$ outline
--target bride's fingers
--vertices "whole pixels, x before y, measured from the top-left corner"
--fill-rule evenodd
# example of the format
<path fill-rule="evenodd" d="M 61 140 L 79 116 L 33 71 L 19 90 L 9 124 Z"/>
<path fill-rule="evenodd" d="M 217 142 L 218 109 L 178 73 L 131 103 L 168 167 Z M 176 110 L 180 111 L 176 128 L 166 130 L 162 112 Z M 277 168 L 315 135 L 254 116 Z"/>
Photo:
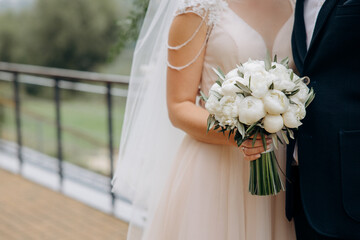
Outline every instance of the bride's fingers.
<path fill-rule="evenodd" d="M 257 159 L 260 158 L 261 155 L 259 154 L 255 154 L 257 155 L 244 155 L 244 160 L 248 161 L 252 161 Z"/>
<path fill-rule="evenodd" d="M 254 155 L 259 154 L 265 151 L 263 146 L 259 146 L 261 147 L 256 147 L 252 148 L 251 146 L 251 148 L 243 147 L 242 150 L 243 151 L 245 155 Z M 267 151 L 270 147 L 268 144 L 267 149 Z"/>
<path fill-rule="evenodd" d="M 256 140 L 253 146 L 253 140 L 249 140 L 251 139 L 247 140 L 241 145 L 244 147 L 250 148 L 254 147 L 258 147 L 263 146 L 263 143 L 261 139 Z M 269 139 L 267 140 L 266 141 L 267 145 L 271 144 L 273 142 L 271 141 L 273 140 Z"/>

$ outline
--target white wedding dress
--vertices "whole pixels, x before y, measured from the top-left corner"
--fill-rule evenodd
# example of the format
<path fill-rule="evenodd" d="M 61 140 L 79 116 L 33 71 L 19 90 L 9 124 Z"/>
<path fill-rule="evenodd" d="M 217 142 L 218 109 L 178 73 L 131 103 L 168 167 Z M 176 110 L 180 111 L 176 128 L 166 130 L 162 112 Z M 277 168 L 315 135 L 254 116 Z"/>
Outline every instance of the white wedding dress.
<path fill-rule="evenodd" d="M 248 192 L 249 174 L 249 162 L 243 160 L 243 155 L 236 147 L 207 144 L 196 140 L 186 134 L 178 151 L 169 176 L 154 215 L 148 224 L 142 239 L 149 240 L 290 240 L 295 239 L 295 233 L 292 221 L 288 222 L 285 216 L 285 193 L 283 192 L 276 196 L 253 196 Z M 222 3 L 222 8 L 215 8 L 208 4 L 202 3 L 212 1 L 191 0 L 185 2 L 178 8 L 177 14 L 192 12 L 202 17 L 207 14 L 208 18 L 203 18 L 211 28 L 209 32 L 205 46 L 206 50 L 203 66 L 201 85 L 201 90 L 206 93 L 217 78 L 212 70 L 212 67 L 219 67 L 226 72 L 234 68 L 236 64 L 252 59 L 264 59 L 267 47 L 263 37 L 230 8 L 226 2 Z M 281 59 L 291 55 L 291 36 L 293 21 L 293 15 L 286 22 L 277 34 L 271 52 Z M 283 170 L 285 168 L 285 147 L 281 146 L 276 152 L 277 157 Z M 191 64 L 191 62 L 186 66 L 178 67 L 178 71 Z"/>

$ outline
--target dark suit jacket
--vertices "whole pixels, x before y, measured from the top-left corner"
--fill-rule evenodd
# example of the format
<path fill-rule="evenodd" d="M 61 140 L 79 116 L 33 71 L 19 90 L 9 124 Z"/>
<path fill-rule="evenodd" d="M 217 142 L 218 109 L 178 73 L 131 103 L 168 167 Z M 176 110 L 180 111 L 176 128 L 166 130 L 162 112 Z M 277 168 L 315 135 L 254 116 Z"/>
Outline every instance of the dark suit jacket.
<path fill-rule="evenodd" d="M 306 35 L 303 14 L 303 0 L 298 0 L 295 12 L 295 21 L 292 40 L 293 55 L 296 66 L 302 76 L 309 76 L 311 80 L 310 86 L 314 88 L 316 95 L 315 99 L 307 110 L 307 115 L 299 129 L 297 137 L 298 147 L 300 188 L 304 210 L 310 225 L 318 232 L 323 235 L 347 239 L 360 239 L 360 0 L 326 0 L 318 16 L 312 40 L 308 52 L 306 46 Z M 293 203 L 291 196 L 292 184 L 287 183 L 287 217 L 291 220 L 293 211 L 292 207 Z M 289 145 L 287 173 L 291 180 L 292 175 L 291 171 L 292 149 Z"/>

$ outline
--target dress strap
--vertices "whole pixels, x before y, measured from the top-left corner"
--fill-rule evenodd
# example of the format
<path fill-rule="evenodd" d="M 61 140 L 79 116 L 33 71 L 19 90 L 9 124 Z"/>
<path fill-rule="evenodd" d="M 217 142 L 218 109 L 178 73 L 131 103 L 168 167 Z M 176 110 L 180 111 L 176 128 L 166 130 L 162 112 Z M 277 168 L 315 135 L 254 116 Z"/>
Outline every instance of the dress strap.
<path fill-rule="evenodd" d="M 210 34 L 210 30 L 209 29 L 206 36 L 206 40 L 205 40 L 197 54 L 191 61 L 186 64 L 182 66 L 176 66 L 172 65 L 167 59 L 167 64 L 169 68 L 179 71 L 184 69 L 191 65 L 192 64 L 198 59 L 205 47 L 207 43 L 207 40 Z"/>
<path fill-rule="evenodd" d="M 170 46 L 167 42 L 167 47 L 169 50 L 176 51 L 181 50 L 185 46 L 191 42 L 197 35 L 202 27 L 206 24 L 207 30 L 206 37 L 201 47 L 198 52 L 193 59 L 186 64 L 182 66 L 173 66 L 167 59 L 167 64 L 169 68 L 174 69 L 179 71 L 188 67 L 196 61 L 204 50 L 211 32 L 214 26 L 220 21 L 221 15 L 222 10 L 228 5 L 224 0 L 179 0 L 179 5 L 174 17 L 184 14 L 192 13 L 198 15 L 201 19 L 200 23 L 192 35 L 183 43 L 176 46 Z"/>
<path fill-rule="evenodd" d="M 200 30 L 202 26 L 205 21 L 205 18 L 206 17 L 198 15 L 202 18 L 202 20 L 197 28 L 191 37 L 186 41 L 184 43 L 177 46 L 169 46 L 171 45 L 167 44 L 168 49 L 173 50 L 178 50 L 185 46 L 191 41 L 192 41 Z"/>

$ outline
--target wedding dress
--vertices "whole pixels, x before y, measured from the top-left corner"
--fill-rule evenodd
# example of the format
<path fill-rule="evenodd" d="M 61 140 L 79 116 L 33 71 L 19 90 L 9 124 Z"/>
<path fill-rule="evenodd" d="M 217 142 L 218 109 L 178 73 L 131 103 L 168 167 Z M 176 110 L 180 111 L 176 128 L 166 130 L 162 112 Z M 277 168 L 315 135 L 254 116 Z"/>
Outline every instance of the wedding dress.
<path fill-rule="evenodd" d="M 248 192 L 249 176 L 249 162 L 243 159 L 243 154 L 235 146 L 215 145 L 200 142 L 187 135 L 185 135 L 172 163 L 154 211 L 149 218 L 145 227 L 132 227 L 127 239 L 159 240 L 290 240 L 295 239 L 295 233 L 292 221 L 288 222 L 285 216 L 285 195 L 283 191 L 276 196 L 253 196 Z M 217 78 L 212 68 L 220 67 L 226 73 L 237 65 L 250 59 L 264 59 L 267 50 L 267 46 L 262 36 L 230 8 L 224 0 L 179 0 L 180 2 L 176 10 L 176 15 L 192 12 L 200 16 L 209 27 L 207 40 L 204 44 L 205 54 L 200 88 L 204 93 L 208 92 L 211 86 Z M 290 57 L 290 64 L 293 64 L 291 57 L 291 36 L 293 21 L 292 15 L 280 29 L 275 38 L 271 52 L 277 55 L 279 59 Z M 281 146 L 275 151 L 281 168 L 285 170 L 285 147 Z M 173 66 L 168 62 L 168 66 L 180 71 L 192 64 L 194 60 L 183 66 Z M 169 47 L 176 50 L 189 43 L 197 33 L 197 30 L 191 38 L 182 45 Z"/>

